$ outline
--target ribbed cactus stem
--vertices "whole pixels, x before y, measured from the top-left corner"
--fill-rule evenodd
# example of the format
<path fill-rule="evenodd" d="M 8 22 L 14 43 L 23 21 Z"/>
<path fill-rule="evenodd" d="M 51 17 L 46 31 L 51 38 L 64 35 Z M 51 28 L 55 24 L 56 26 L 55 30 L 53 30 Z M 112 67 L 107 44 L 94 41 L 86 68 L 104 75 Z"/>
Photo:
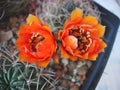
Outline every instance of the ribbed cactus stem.
<path fill-rule="evenodd" d="M 25 90 L 42 90 L 46 88 L 46 86 L 48 87 L 52 87 L 52 88 L 56 86 L 55 84 L 58 84 L 54 82 L 58 81 L 54 78 L 55 76 L 55 72 L 51 71 L 48 70 L 43 68 L 39 68 L 34 64 L 30 64 L 26 62 L 27 63 L 20 62 L 19 58 L 17 56 L 16 50 L 14 51 L 10 51 L 7 47 L 7 43 L 4 43 L 0 45 L 0 56 L 1 54 L 0 59 L 0 90 L 7 90 L 8 87 L 9 89 L 10 90 L 22 90 L 20 89 Z M 13 52 L 15 53 L 12 53 Z"/>
<path fill-rule="evenodd" d="M 85 15 L 89 15 L 96 16 L 100 21 L 100 13 L 98 9 L 92 2 L 92 0 L 45 0 L 41 1 L 37 0 L 38 2 L 39 7 L 36 10 L 36 15 L 41 19 L 44 21 L 47 21 L 48 22 L 50 26 L 52 31 L 56 32 L 64 27 L 63 26 L 63 25 L 65 21 L 69 16 L 71 12 L 71 11 L 75 9 L 75 7 L 81 8 L 83 10 L 84 14 Z"/>

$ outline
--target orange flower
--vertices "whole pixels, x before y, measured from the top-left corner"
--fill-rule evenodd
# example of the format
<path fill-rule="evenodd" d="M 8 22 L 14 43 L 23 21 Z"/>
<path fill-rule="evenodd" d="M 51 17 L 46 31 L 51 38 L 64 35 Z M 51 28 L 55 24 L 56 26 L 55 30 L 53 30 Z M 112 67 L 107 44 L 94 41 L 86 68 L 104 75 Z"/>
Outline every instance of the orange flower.
<path fill-rule="evenodd" d="M 56 50 L 57 45 L 55 40 L 52 34 L 48 25 L 43 25 L 39 19 L 35 16 L 31 15 L 29 15 L 27 19 L 27 23 L 21 26 L 18 34 L 19 38 L 17 39 L 16 44 L 20 51 L 19 56 L 21 60 L 22 61 L 24 62 L 35 63 L 39 66 L 42 67 L 46 67 L 50 61 L 51 58 Z"/>
<path fill-rule="evenodd" d="M 105 29 L 105 26 L 102 25 L 98 23 L 98 21 L 96 17 L 92 16 L 87 16 L 83 17 L 83 13 L 81 9 L 77 8 L 71 13 L 69 20 L 68 18 L 66 21 L 64 27 L 64 29 L 59 31 L 58 36 L 59 40 L 61 41 L 60 52 L 61 50 L 61 55 L 62 57 L 72 59 L 70 60 L 74 61 L 78 59 L 83 59 L 96 60 L 97 57 L 100 52 L 103 51 L 103 50 L 107 45 L 99 38 L 103 37 Z"/>

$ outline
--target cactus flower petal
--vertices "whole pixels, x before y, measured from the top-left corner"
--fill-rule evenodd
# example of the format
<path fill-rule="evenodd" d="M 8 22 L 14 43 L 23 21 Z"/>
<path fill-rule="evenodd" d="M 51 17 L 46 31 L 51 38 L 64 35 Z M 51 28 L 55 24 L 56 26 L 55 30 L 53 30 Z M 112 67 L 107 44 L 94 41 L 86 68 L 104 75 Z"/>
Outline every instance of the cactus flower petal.
<path fill-rule="evenodd" d="M 92 61 L 96 60 L 97 57 L 100 52 L 102 52 L 107 45 L 106 44 L 101 38 L 102 37 L 103 37 L 105 30 L 105 26 L 104 26 L 100 24 L 99 23 L 96 17 L 92 16 L 83 16 L 82 10 L 78 8 L 77 8 L 71 13 L 70 18 L 67 19 L 64 26 L 63 30 L 60 30 L 58 34 L 58 37 L 61 42 L 61 44 L 60 49 L 62 57 L 71 59 L 73 61 L 80 59 L 84 60 L 85 59 L 94 60 Z"/>
<path fill-rule="evenodd" d="M 16 45 L 20 51 L 19 54 L 20 59 L 24 62 L 35 63 L 38 65 L 36 66 L 42 67 L 46 67 L 50 61 L 50 60 L 55 52 L 57 47 L 57 46 L 54 36 L 52 34 L 48 25 L 47 26 L 42 24 L 40 20 L 35 16 L 31 15 L 29 15 L 27 19 L 27 23 L 21 26 L 19 31 L 18 36 L 19 37 L 16 42 Z"/>
<path fill-rule="evenodd" d="M 82 20 L 83 12 L 81 9 L 77 8 L 75 8 L 75 10 L 71 12 L 71 14 L 70 19 L 73 20 L 77 18 L 81 18 Z"/>

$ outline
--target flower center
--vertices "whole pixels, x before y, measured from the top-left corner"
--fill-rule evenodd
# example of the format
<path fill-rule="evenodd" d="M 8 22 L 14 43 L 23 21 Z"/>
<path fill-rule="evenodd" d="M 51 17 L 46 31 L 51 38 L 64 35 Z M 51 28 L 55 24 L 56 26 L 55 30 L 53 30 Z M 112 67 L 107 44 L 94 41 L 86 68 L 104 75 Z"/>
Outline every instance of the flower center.
<path fill-rule="evenodd" d="M 80 50 L 80 54 L 83 54 L 87 52 L 92 43 L 91 35 L 90 32 L 86 31 L 82 28 L 78 26 L 76 27 L 74 27 L 69 30 L 69 35 L 71 35 L 75 36 L 78 40 L 78 48 L 76 48 Z"/>
<path fill-rule="evenodd" d="M 30 45 L 30 49 L 35 52 L 37 51 L 36 46 L 37 44 L 45 39 L 43 36 L 38 33 L 33 33 L 30 39 L 29 40 Z"/>

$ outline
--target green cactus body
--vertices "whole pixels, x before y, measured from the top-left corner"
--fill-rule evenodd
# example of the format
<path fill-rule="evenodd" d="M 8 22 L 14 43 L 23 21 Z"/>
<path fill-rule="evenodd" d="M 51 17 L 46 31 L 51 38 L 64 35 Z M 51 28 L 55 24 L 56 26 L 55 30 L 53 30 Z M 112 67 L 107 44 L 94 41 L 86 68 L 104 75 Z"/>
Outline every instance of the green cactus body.
<path fill-rule="evenodd" d="M 54 83 L 55 77 L 54 79 L 55 74 L 54 72 L 49 70 L 49 71 L 42 68 L 38 68 L 34 65 L 29 65 L 28 63 L 24 63 L 20 62 L 18 57 L 17 56 L 17 51 L 12 51 L 14 52 L 9 51 L 9 49 L 7 49 L 7 43 L 4 42 L 1 46 L 0 44 L 0 56 L 1 54 L 0 59 L 0 90 L 42 90 L 46 86 L 50 87 L 48 86 L 54 87 L 53 81 Z"/>
<path fill-rule="evenodd" d="M 34 64 L 29 65 L 31 64 L 21 62 L 18 57 L 18 52 L 13 44 L 12 43 L 12 48 L 8 48 L 9 46 L 9 42 L 5 42 L 1 44 L 0 45 L 0 90 L 64 90 L 69 90 L 69 86 L 63 84 L 65 83 L 60 83 L 63 81 L 69 83 L 73 80 L 77 80 L 76 73 L 76 67 L 81 67 L 81 65 L 83 65 L 87 63 L 87 61 L 83 62 L 83 63 L 79 61 L 71 64 L 71 61 L 67 62 L 72 66 L 74 66 L 72 70 L 71 67 L 67 66 L 65 67 L 68 67 L 69 71 L 64 73 L 62 72 L 62 78 L 59 84 L 59 80 L 55 78 L 56 73 L 54 71 L 53 67 L 49 66 L 45 69 L 36 67 Z M 49 24 L 53 33 L 55 33 L 59 30 L 62 29 L 65 21 L 69 16 L 71 12 L 71 11 L 75 9 L 75 7 L 78 7 L 82 9 L 84 13 L 84 15 L 91 15 L 96 16 L 100 21 L 100 13 L 98 9 L 91 3 L 91 0 L 36 0 L 40 2 L 37 2 L 39 7 L 37 9 L 36 7 L 35 14 L 43 21 L 47 21 Z M 60 62 L 60 64 L 64 64 L 62 63 Z M 62 67 L 62 66 L 63 65 L 59 66 Z M 69 75 L 66 74 L 69 73 Z M 78 63 L 79 65 L 76 64 Z M 79 84 L 78 86 L 80 86 Z M 73 65 L 74 64 L 76 65 Z"/>
<path fill-rule="evenodd" d="M 56 32 L 61 29 L 63 28 L 63 23 L 64 25 L 65 21 L 69 16 L 71 12 L 72 11 L 77 7 L 81 8 L 83 10 L 84 14 L 85 15 L 89 15 L 96 16 L 100 21 L 100 13 L 96 6 L 92 3 L 92 0 L 45 0 L 41 1 L 38 8 L 39 8 L 41 9 L 36 9 L 36 15 L 41 19 L 44 21 L 47 21 L 48 22 L 50 26 L 52 31 Z"/>

